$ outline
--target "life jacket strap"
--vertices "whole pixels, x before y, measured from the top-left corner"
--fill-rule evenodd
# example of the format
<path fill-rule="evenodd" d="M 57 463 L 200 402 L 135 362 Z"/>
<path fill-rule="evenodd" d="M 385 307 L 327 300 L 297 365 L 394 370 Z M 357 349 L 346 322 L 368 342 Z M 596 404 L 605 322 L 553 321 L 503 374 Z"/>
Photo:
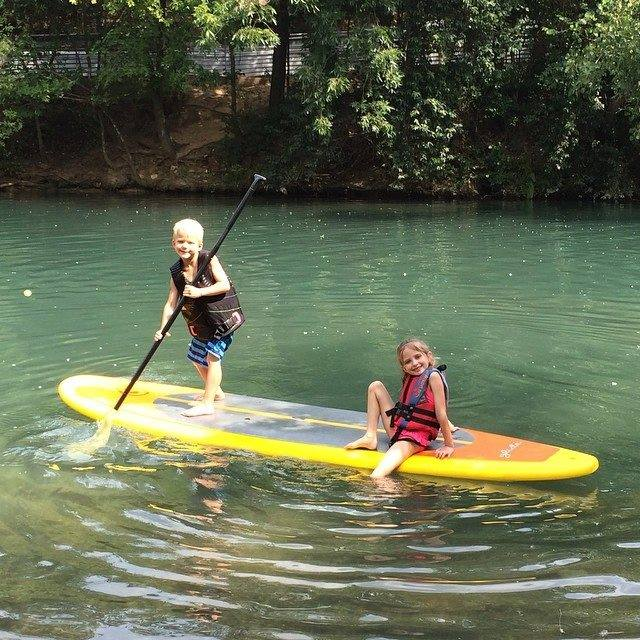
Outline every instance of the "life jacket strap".
<path fill-rule="evenodd" d="M 403 402 L 398 401 L 393 407 L 385 412 L 386 415 L 392 417 L 398 416 L 407 418 L 410 418 L 411 413 L 410 412 L 412 405 L 401 403 Z"/>
<path fill-rule="evenodd" d="M 399 423 L 389 441 L 390 448 L 399 438 L 407 423 L 411 420 L 417 423 L 437 429 L 440 428 L 433 425 L 433 420 L 425 419 L 425 416 L 436 420 L 436 413 L 416 407 L 422 400 L 426 392 L 430 376 L 433 372 L 438 371 L 444 381 L 443 373 L 447 367 L 444 363 L 436 367 L 430 368 L 425 371 L 427 374 L 425 381 L 421 386 L 416 397 L 412 398 L 413 403 L 404 403 L 399 401 L 390 409 L 384 412 L 386 415 L 391 417 L 391 425 L 394 426 L 396 418 L 405 419 L 404 425 Z M 448 399 L 448 389 L 445 382 L 445 398 Z"/>

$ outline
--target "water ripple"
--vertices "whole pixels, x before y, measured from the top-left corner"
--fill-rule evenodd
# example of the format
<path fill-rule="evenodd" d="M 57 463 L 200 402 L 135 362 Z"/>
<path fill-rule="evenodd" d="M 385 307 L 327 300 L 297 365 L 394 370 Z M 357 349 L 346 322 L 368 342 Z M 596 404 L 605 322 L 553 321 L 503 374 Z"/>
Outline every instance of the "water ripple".
<path fill-rule="evenodd" d="M 85 195 L 0 199 L 0 257 L 6 267 L 0 280 L 0 366 L 3 370 L 0 561 L 7 598 L 0 613 L 0 637 L 58 640 L 113 640 L 235 638 L 294 640 L 418 637 L 529 637 L 532 627 L 540 637 L 637 636 L 634 602 L 640 583 L 637 528 L 639 496 L 637 430 L 640 341 L 637 273 L 640 231 L 636 208 L 503 203 L 251 202 L 223 247 L 221 257 L 237 285 L 248 319 L 225 362 L 225 387 L 244 394 L 361 410 L 368 381 L 380 377 L 394 393 L 401 383 L 393 346 L 407 334 L 424 337 L 448 366 L 454 422 L 592 451 L 601 457 L 601 471 L 592 477 L 538 485 L 483 483 L 395 475 L 384 486 L 372 484 L 365 472 L 228 451 L 194 450 L 165 441 L 142 440 L 115 428 L 106 446 L 82 463 L 68 459 L 67 446 L 91 435 L 94 425 L 60 403 L 54 389 L 60 378 L 79 373 L 131 375 L 151 345 L 174 256 L 167 240 L 172 220 L 185 215 L 201 218 L 212 241 L 236 202 L 211 196 L 112 197 Z M 185 356 L 186 332 L 176 324 L 173 338 L 164 342 L 143 374 L 146 378 L 188 385 L 200 384 Z M 34 259 L 33 246 L 55 246 L 45 260 Z M 143 266 L 131 269 L 131 255 Z"/>
<path fill-rule="evenodd" d="M 135 586 L 128 583 L 113 580 L 101 575 L 91 575 L 84 579 L 84 586 L 87 590 L 105 595 L 123 598 L 138 598 L 152 600 L 158 600 L 171 605 L 184 607 L 205 606 L 220 609 L 239 609 L 240 605 L 235 604 L 216 599 L 200 596 L 172 593 L 148 586 Z"/>

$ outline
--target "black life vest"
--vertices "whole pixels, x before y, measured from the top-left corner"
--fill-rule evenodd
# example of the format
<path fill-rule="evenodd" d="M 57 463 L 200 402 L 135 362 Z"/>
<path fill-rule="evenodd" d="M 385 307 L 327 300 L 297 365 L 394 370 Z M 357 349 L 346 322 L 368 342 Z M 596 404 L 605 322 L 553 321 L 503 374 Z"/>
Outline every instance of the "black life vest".
<path fill-rule="evenodd" d="M 429 367 L 420 376 L 405 376 L 399 400 L 394 407 L 385 413 L 391 417 L 391 426 L 395 431 L 389 441 L 389 446 L 395 443 L 404 429 L 412 429 L 429 427 L 439 431 L 440 427 L 433 405 L 427 402 L 426 394 L 430 376 L 437 371 L 443 382 L 445 393 L 445 402 L 448 402 L 449 391 L 444 372 L 447 366 L 443 364 L 437 367 Z"/>
<path fill-rule="evenodd" d="M 181 311 L 191 335 L 203 341 L 220 339 L 232 333 L 242 325 L 245 320 L 236 291 L 232 282 L 228 292 L 212 296 L 204 296 L 200 298 L 186 298 Z M 178 292 L 182 297 L 186 283 L 200 288 L 212 286 L 215 282 L 210 268 L 206 269 L 198 281 L 194 283 L 188 283 L 185 278 L 180 259 L 170 267 L 171 276 Z M 198 257 L 198 271 L 204 262 L 209 252 L 200 251 Z"/>

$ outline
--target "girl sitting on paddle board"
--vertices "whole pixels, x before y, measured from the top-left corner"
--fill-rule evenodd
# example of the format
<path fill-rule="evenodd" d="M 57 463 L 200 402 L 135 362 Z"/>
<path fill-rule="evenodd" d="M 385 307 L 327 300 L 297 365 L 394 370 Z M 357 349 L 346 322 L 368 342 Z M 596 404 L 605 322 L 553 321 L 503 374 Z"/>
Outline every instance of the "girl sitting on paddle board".
<path fill-rule="evenodd" d="M 367 403 L 367 428 L 364 436 L 346 445 L 347 449 L 377 449 L 377 431 L 380 418 L 390 439 L 388 450 L 372 473 L 370 477 L 386 477 L 411 456 L 428 448 L 429 444 L 442 431 L 444 445 L 435 451 L 436 458 L 450 457 L 454 451 L 452 432 L 455 428 L 448 419 L 447 412 L 448 389 L 443 371 L 435 367 L 435 357 L 429 346 L 419 339 L 411 338 L 400 343 L 396 351 L 398 362 L 404 374 L 400 398 L 396 405 L 382 382 L 374 381 L 368 386 Z"/>

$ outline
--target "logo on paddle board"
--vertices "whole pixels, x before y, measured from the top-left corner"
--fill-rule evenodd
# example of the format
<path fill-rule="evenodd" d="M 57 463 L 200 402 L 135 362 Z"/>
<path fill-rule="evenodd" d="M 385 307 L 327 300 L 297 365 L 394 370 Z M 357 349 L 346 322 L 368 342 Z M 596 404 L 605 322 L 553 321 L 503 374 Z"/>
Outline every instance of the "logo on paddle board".
<path fill-rule="evenodd" d="M 501 458 L 510 458 L 513 451 L 519 447 L 522 443 L 520 442 L 511 442 L 505 449 L 501 450 L 500 455 Z"/>
<path fill-rule="evenodd" d="M 128 395 L 132 397 L 141 397 L 146 395 L 150 395 L 148 391 L 136 390 L 135 389 L 130 391 Z M 122 390 L 118 390 L 119 393 L 123 393 L 125 388 L 123 386 Z"/>

